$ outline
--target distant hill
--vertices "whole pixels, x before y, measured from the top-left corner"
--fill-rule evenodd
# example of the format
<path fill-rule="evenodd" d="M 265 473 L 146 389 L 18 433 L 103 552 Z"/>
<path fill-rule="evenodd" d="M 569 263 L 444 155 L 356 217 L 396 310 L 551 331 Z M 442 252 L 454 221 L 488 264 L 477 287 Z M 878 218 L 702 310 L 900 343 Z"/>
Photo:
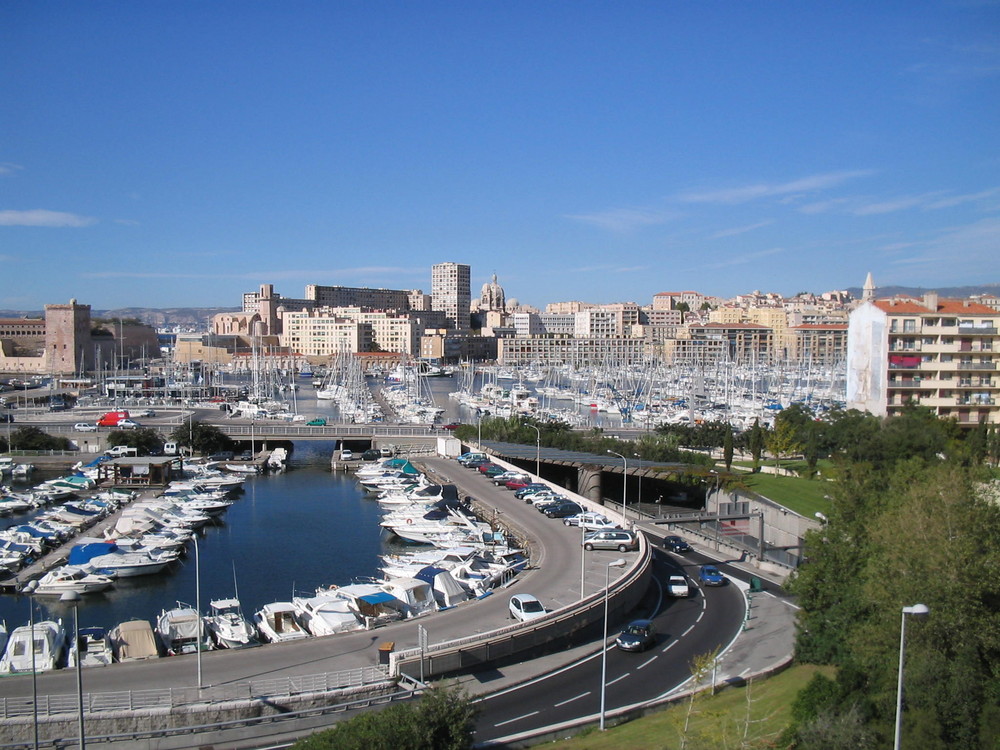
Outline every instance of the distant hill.
<path fill-rule="evenodd" d="M 183 329 L 208 330 L 212 316 L 226 312 L 236 312 L 242 308 L 234 307 L 188 308 L 183 307 L 158 309 L 132 307 L 126 308 L 103 310 L 92 309 L 91 314 L 92 318 L 112 318 L 137 319 L 156 328 L 167 327 L 178 327 Z M 0 310 L 0 318 L 18 318 L 22 317 L 39 318 L 44 316 L 44 311 L 22 311 Z"/>
<path fill-rule="evenodd" d="M 896 286 L 876 287 L 876 298 L 887 298 L 897 296 L 910 296 L 920 298 L 927 292 L 937 292 L 940 298 L 966 298 L 975 295 L 993 295 L 1000 296 L 1000 284 L 986 284 L 977 286 L 951 287 L 910 287 Z M 846 290 L 855 298 L 860 298 L 863 290 L 859 287 L 851 287 Z"/>

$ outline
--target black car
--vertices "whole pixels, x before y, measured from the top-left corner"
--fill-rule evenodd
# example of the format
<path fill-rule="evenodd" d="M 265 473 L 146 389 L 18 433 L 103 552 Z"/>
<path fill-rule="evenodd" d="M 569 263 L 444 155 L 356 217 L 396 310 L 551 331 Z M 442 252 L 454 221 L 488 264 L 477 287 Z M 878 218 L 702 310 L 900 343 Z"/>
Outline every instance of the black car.
<path fill-rule="evenodd" d="M 546 507 L 543 512 L 548 518 L 564 518 L 576 515 L 583 512 L 581 506 L 575 502 L 570 501 L 568 502 L 563 502 L 553 506 Z"/>
<path fill-rule="evenodd" d="M 666 549 L 676 553 L 685 553 L 690 551 L 691 549 L 690 545 L 680 537 L 671 535 L 664 538 L 663 545 Z"/>
<path fill-rule="evenodd" d="M 618 648 L 622 650 L 636 652 L 643 651 L 655 645 L 656 633 L 654 622 L 645 618 L 629 623 L 618 636 L 615 642 Z"/>
<path fill-rule="evenodd" d="M 15 421 L 14 416 L 8 413 L 0 412 L 0 423 L 12 423 Z"/>

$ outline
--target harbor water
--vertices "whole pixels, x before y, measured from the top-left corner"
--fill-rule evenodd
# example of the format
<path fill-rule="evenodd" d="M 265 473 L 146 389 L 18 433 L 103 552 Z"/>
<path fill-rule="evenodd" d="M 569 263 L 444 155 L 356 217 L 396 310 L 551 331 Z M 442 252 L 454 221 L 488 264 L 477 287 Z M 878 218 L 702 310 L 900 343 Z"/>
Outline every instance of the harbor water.
<path fill-rule="evenodd" d="M 333 442 L 296 441 L 286 473 L 249 476 L 237 501 L 217 520 L 202 528 L 198 544 L 200 576 L 196 576 L 195 553 L 190 544 L 186 554 L 162 573 L 117 581 L 111 590 L 81 597 L 80 627 L 95 626 L 110 628 L 129 619 L 145 619 L 154 624 L 162 611 L 180 603 L 195 606 L 199 579 L 201 612 L 208 612 L 208 601 L 238 595 L 247 618 L 269 602 L 290 600 L 294 594 L 311 593 L 319 586 L 347 584 L 358 578 L 380 577 L 380 555 L 405 550 L 397 538 L 381 530 L 379 504 L 366 496 L 351 473 L 331 472 L 330 459 L 337 447 Z M 447 397 L 459 385 L 455 377 L 422 379 L 427 395 L 444 411 L 440 421 L 476 423 L 476 412 Z M 0 598 L 0 619 L 10 631 L 28 622 L 29 597 L 3 594 Z M 334 403 L 316 399 L 311 384 L 297 391 L 297 413 L 312 417 L 340 418 Z M 35 620 L 61 618 L 67 623 L 72 621 L 72 607 L 53 597 L 35 597 Z M 619 418 L 589 412 L 587 424 L 608 428 L 620 425 Z M 27 522 L 35 513 L 0 520 L 0 529 Z M 35 475 L 31 483 L 52 477 Z M 15 484 L 15 489 L 28 489 L 28 484 Z"/>
<path fill-rule="evenodd" d="M 249 477 L 237 501 L 218 520 L 202 528 L 198 543 L 198 565 L 191 545 L 186 554 L 162 573 L 117 581 L 109 591 L 83 596 L 80 603 L 80 625 L 110 627 L 131 619 L 145 619 L 154 624 L 162 610 L 174 607 L 178 601 L 195 605 L 199 578 L 202 610 L 207 612 L 209 600 L 231 597 L 237 590 L 247 617 L 269 602 L 290 600 L 294 592 L 312 592 L 317 586 L 350 583 L 354 578 L 379 575 L 380 554 L 400 551 L 398 542 L 381 533 L 379 505 L 363 493 L 352 474 L 330 471 L 330 458 L 335 445 L 323 442 L 298 442 L 291 456 L 288 472 Z M 9 595 L 0 597 L 0 621 L 5 621 L 9 630 L 28 622 L 29 597 Z M 72 621 L 72 607 L 53 597 L 35 597 L 35 620 L 61 618 L 67 623 Z M 6 527 L 19 519 L 4 519 Z"/>

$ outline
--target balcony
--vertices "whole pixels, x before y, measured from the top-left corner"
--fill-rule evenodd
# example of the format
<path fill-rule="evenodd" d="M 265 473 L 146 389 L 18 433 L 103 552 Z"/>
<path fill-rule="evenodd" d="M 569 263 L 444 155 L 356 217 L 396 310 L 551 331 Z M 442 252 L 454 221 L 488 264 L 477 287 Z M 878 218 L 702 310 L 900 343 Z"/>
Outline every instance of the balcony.
<path fill-rule="evenodd" d="M 995 405 L 995 398 L 972 398 L 964 396 L 961 396 L 956 398 L 955 404 L 962 406 L 991 406 Z"/>
<path fill-rule="evenodd" d="M 888 388 L 918 388 L 922 386 L 922 379 L 918 378 L 903 378 L 899 379 L 890 379 L 888 383 Z"/>
<path fill-rule="evenodd" d="M 961 371 L 976 371 L 995 370 L 997 365 L 993 362 L 961 362 L 957 364 L 957 369 Z"/>
<path fill-rule="evenodd" d="M 958 333 L 961 335 L 997 335 L 998 329 L 994 326 L 958 326 Z"/>

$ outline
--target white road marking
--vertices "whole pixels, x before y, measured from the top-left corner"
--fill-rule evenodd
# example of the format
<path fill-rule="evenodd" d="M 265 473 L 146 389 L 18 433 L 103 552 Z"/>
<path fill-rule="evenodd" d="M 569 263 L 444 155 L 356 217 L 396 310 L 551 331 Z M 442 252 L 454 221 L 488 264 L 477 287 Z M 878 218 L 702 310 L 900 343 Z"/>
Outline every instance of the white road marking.
<path fill-rule="evenodd" d="M 695 625 L 693 624 L 687 628 L 681 635 L 680 638 L 682 638 L 686 636 L 689 632 L 694 629 Z"/>
<path fill-rule="evenodd" d="M 625 673 L 620 676 L 606 683 L 607 686 L 613 685 L 617 682 L 630 676 L 631 673 Z"/>
<path fill-rule="evenodd" d="M 668 645 L 662 649 L 661 648 L 661 653 L 665 653 L 677 643 L 676 639 L 675 641 L 673 641 Z"/>
<path fill-rule="evenodd" d="M 656 655 L 654 655 L 646 661 L 640 665 L 638 665 L 636 669 L 641 669 L 648 665 L 654 661 L 658 658 Z"/>
<path fill-rule="evenodd" d="M 567 704 L 577 700 L 591 695 L 590 690 L 573 698 L 568 699 L 560 703 L 554 704 L 554 707 L 560 707 Z"/>
<path fill-rule="evenodd" d="M 539 713 L 538 710 L 509 720 L 507 720 L 496 724 L 493 726 L 498 727 L 511 723 L 523 720 L 524 719 L 529 718 Z"/>

